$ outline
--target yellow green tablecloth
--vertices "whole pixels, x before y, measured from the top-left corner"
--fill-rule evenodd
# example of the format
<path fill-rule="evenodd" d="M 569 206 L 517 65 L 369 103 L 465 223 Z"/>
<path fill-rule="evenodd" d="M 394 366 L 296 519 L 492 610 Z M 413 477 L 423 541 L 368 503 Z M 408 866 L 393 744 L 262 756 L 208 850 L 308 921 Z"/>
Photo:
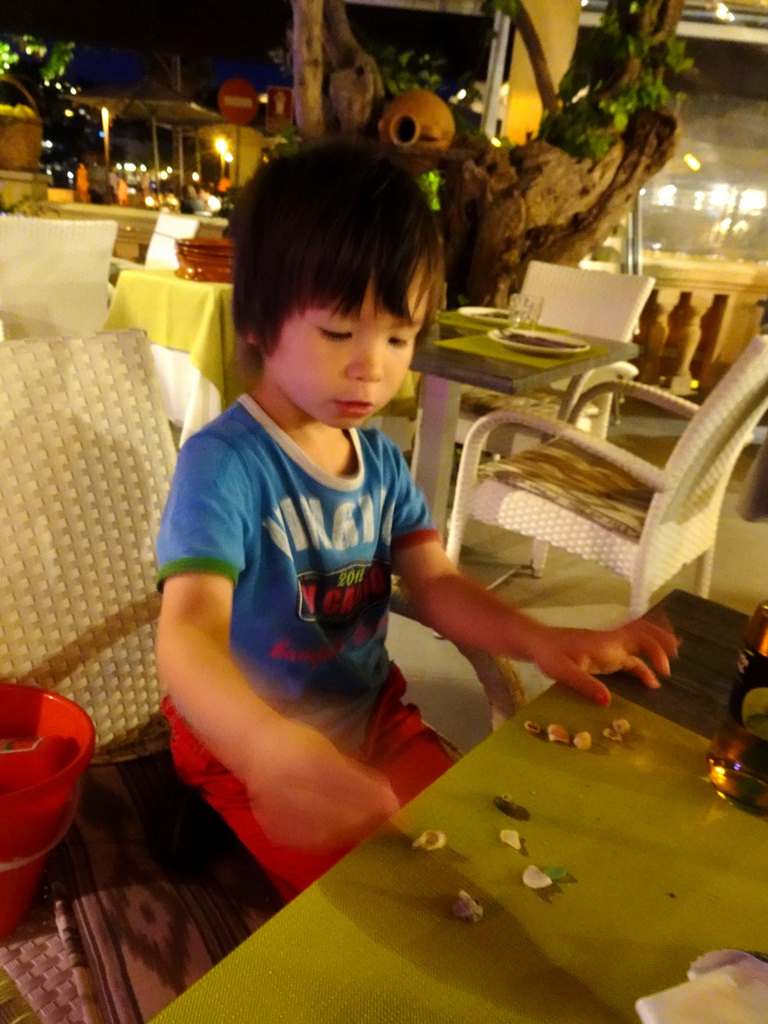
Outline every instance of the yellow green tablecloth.
<path fill-rule="evenodd" d="M 345 1022 L 531 1024 L 636 1024 L 635 999 L 683 982 L 688 965 L 703 952 L 726 947 L 764 950 L 768 941 L 768 892 L 765 885 L 766 822 L 721 800 L 705 778 L 705 739 L 616 697 L 612 710 L 600 709 L 557 686 L 467 756 L 397 816 L 397 830 L 383 831 L 362 845 L 154 1019 L 154 1024 Z M 523 717 L 591 731 L 596 743 L 589 753 L 555 745 L 524 732 Z M 573 879 L 538 893 L 523 886 L 520 875 L 527 865 L 565 868 Z M 461 888 L 483 902 L 486 916 L 476 925 L 454 919 L 449 908 Z M 411 849 L 411 839 L 429 827 L 446 831 L 449 845 L 431 854 Z M 493 806 L 493 797 L 505 791 L 530 812 L 530 821 L 512 821 Z M 603 738 L 602 729 L 615 717 L 627 717 L 633 728 L 622 745 Z M 499 830 L 514 827 L 524 837 L 524 854 L 500 843 Z"/>
<path fill-rule="evenodd" d="M 560 366 L 566 367 L 571 360 L 565 356 L 548 356 L 530 354 L 514 349 L 495 340 L 489 336 L 488 331 L 494 329 L 475 318 L 468 317 L 455 311 L 440 313 L 437 321 L 440 325 L 461 331 L 461 336 L 452 338 L 441 338 L 435 342 L 436 346 L 540 368 Z M 607 350 L 594 345 L 589 351 L 595 355 L 603 355 Z M 583 352 L 575 358 L 583 358 Z M 564 335 L 569 334 L 563 330 Z"/>
<path fill-rule="evenodd" d="M 235 333 L 231 312 L 232 285 L 227 283 L 190 281 L 178 278 L 173 270 L 127 270 L 120 274 L 104 329 L 139 327 L 145 331 L 152 342 L 162 347 L 189 353 L 191 363 L 220 391 L 223 407 L 229 405 L 242 390 L 242 384 L 234 367 Z"/>

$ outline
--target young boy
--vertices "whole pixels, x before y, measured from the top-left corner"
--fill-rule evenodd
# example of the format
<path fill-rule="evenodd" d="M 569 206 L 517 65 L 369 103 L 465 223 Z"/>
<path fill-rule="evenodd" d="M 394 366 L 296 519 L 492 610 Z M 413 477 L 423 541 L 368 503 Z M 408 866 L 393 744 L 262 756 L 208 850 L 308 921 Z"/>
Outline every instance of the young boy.
<path fill-rule="evenodd" d="M 607 632 L 554 628 L 538 623 L 456 572 L 444 553 L 424 501 L 396 447 L 379 432 L 359 428 L 394 396 L 435 313 L 443 283 L 440 239 L 433 216 L 415 181 L 386 158 L 359 146 L 333 142 L 267 164 L 244 189 L 235 220 L 234 318 L 245 356 L 255 373 L 247 395 L 183 445 L 158 540 L 159 579 L 164 589 L 156 650 L 177 768 L 183 780 L 199 788 L 259 860 L 285 899 L 290 899 L 452 764 L 452 758 L 412 705 L 403 705 L 404 681 L 385 649 L 391 573 L 399 573 L 425 621 L 449 639 L 536 662 L 546 674 L 607 705 L 609 692 L 591 673 L 629 669 L 648 687 L 660 684 L 639 653 L 665 674 L 677 643 L 665 629 L 641 619 Z"/>

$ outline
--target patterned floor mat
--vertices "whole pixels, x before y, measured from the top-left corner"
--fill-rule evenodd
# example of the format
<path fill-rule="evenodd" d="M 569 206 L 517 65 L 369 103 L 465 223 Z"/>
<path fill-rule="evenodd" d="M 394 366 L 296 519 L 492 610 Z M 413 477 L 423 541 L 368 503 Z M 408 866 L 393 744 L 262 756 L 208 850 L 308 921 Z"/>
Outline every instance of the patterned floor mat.
<path fill-rule="evenodd" d="M 249 853 L 235 839 L 213 829 L 204 809 L 184 816 L 184 831 L 169 833 L 169 825 L 179 821 L 175 810 L 190 794 L 177 780 L 168 751 L 115 765 L 93 765 L 85 775 L 75 822 L 48 860 L 46 894 L 25 921 L 0 944 L 0 963 L 43 1024 L 144 1024 L 233 949 L 281 907 L 280 899 Z M 173 851 L 173 867 L 168 862 L 169 850 Z"/>

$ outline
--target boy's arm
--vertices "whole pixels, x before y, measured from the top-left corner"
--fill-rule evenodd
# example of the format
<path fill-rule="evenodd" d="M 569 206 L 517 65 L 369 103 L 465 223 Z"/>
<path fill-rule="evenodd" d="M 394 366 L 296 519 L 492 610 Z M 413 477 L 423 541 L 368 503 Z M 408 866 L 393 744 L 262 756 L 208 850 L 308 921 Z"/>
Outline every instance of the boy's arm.
<path fill-rule="evenodd" d="M 609 689 L 592 673 L 607 674 L 621 670 L 632 672 L 647 686 L 656 687 L 660 685 L 655 673 L 639 655 L 647 656 L 658 673 L 669 674 L 669 657 L 677 652 L 677 640 L 668 629 L 647 619 L 638 619 L 611 630 L 598 631 L 549 626 L 537 621 L 460 573 L 451 563 L 438 540 L 427 540 L 422 543 L 405 546 L 396 553 L 394 569 L 402 578 L 410 598 L 421 618 L 440 634 L 457 643 L 536 663 L 546 675 L 579 691 L 599 703 L 607 705 L 610 701 Z"/>
<path fill-rule="evenodd" d="M 157 641 L 158 667 L 163 686 L 186 723 L 205 745 L 247 788 L 254 813 L 268 837 L 276 842 L 312 852 L 327 852 L 355 845 L 399 808 L 387 779 L 344 756 L 317 730 L 279 715 L 255 693 L 229 652 L 229 641 L 233 586 L 225 577 L 196 573 L 174 575 L 165 581 Z"/>

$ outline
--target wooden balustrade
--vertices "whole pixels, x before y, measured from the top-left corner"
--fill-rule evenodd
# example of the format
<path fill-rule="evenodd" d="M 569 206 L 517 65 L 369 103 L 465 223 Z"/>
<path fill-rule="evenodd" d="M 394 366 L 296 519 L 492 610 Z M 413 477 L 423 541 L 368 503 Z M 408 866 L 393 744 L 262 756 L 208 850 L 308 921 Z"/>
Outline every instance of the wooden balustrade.
<path fill-rule="evenodd" d="M 654 276 L 657 284 L 641 316 L 637 340 L 643 350 L 638 360 L 641 381 L 665 386 L 675 393 L 685 395 L 695 388 L 705 392 L 710 390 L 757 331 L 762 311 L 758 303 L 768 297 L 768 264 L 708 260 L 644 253 L 642 272 Z"/>

